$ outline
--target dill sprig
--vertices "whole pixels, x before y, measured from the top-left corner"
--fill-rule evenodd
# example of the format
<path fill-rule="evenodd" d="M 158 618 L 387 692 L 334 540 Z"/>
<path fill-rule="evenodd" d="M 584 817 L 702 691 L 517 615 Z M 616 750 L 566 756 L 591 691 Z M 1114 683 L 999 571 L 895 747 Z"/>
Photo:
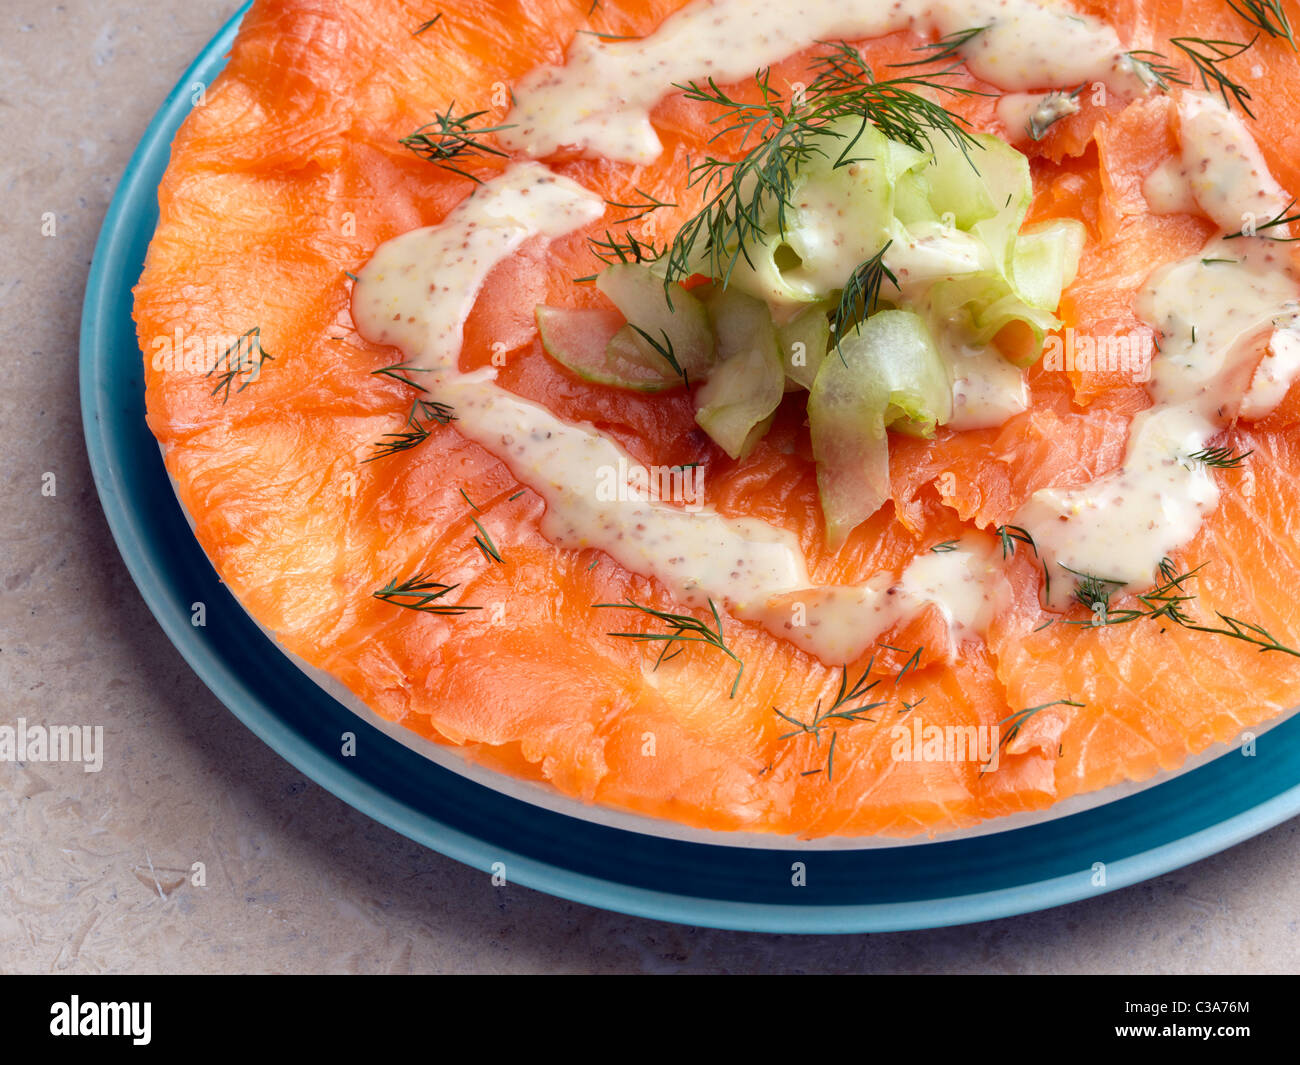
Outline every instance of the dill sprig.
<path fill-rule="evenodd" d="M 237 377 L 241 379 L 236 392 L 242 392 L 261 369 L 262 363 L 275 358 L 262 347 L 260 325 L 246 331 L 227 348 L 204 376 L 209 378 L 218 373 L 217 381 L 210 393 L 210 397 L 221 393 L 223 405 L 229 400 L 231 386 Z M 255 355 L 257 362 L 247 365 L 243 357 L 246 353 L 250 359 Z"/>
<path fill-rule="evenodd" d="M 459 586 L 435 581 L 428 574 L 418 573 L 412 577 L 400 582 L 394 579 L 383 588 L 373 593 L 372 597 L 403 608 L 442 615 L 456 615 L 483 608 L 479 606 L 441 603 L 441 599 Z"/>
<path fill-rule="evenodd" d="M 675 202 L 661 200 L 639 188 L 634 189 L 635 194 L 642 197 L 642 202 L 625 203 L 614 201 L 606 201 L 607 206 L 631 212 L 626 216 L 612 221 L 611 225 L 624 225 L 639 221 L 659 209 L 679 206 Z"/>
<path fill-rule="evenodd" d="M 641 40 L 641 37 L 628 35 L 619 35 L 598 31 L 582 29 L 577 29 L 576 33 L 592 36 L 604 41 L 622 41 Z"/>
<path fill-rule="evenodd" d="M 1296 205 L 1296 201 L 1293 197 L 1288 204 L 1275 216 L 1269 220 L 1255 227 L 1251 235 L 1258 236 L 1264 231 L 1300 221 L 1300 212 L 1293 214 L 1286 213 Z M 1278 242 L 1293 242 L 1300 239 L 1296 237 L 1276 237 L 1270 235 L 1262 238 Z M 1225 239 L 1239 238 L 1246 235 L 1244 229 L 1225 235 Z"/>
<path fill-rule="evenodd" d="M 1100 608 L 1105 616 L 1109 616 L 1111 595 L 1125 584 L 1124 581 L 1075 570 L 1063 564 L 1057 563 L 1076 578 L 1076 584 L 1074 592 L 1074 599 L 1088 610 L 1096 612 Z"/>
<path fill-rule="evenodd" d="M 843 355 L 840 345 L 845 336 L 864 322 L 877 308 L 883 283 L 887 279 L 898 289 L 897 278 L 884 260 L 885 253 L 892 244 L 890 239 L 872 256 L 856 267 L 845 284 L 838 303 L 831 317 L 831 334 L 834 339 L 837 352 L 843 361 Z"/>
<path fill-rule="evenodd" d="M 643 242 L 628 230 L 620 236 L 606 230 L 603 238 L 595 237 L 588 237 L 588 244 L 595 256 L 609 266 L 618 263 L 647 263 L 655 261 L 663 255 L 666 249 L 656 247 L 653 243 Z M 574 278 L 575 283 L 595 281 L 597 274 Z"/>
<path fill-rule="evenodd" d="M 1289 43 L 1293 50 L 1298 50 L 1289 19 L 1280 0 L 1240 0 L 1240 4 L 1234 0 L 1227 0 L 1228 6 L 1243 19 L 1269 36 L 1284 39 Z"/>
<path fill-rule="evenodd" d="M 1036 558 L 1038 554 L 1035 542 L 1029 532 L 1022 527 L 1011 525 L 998 525 L 994 531 L 1000 541 L 1003 559 L 1014 556 L 1017 543 L 1025 544 L 1033 551 Z"/>
<path fill-rule="evenodd" d="M 1135 50 L 1125 53 L 1131 63 L 1138 78 L 1147 86 L 1154 85 L 1162 91 L 1168 91 L 1171 83 L 1187 85 L 1187 80 L 1182 76 L 1177 68 L 1170 64 L 1167 57 L 1159 52 L 1148 50 Z"/>
<path fill-rule="evenodd" d="M 1188 630 L 1223 636 L 1257 646 L 1261 652 L 1274 651 L 1300 658 L 1300 652 L 1283 644 L 1262 626 L 1215 611 L 1223 626 L 1207 625 L 1197 622 L 1183 606 L 1198 597 L 1186 586 L 1208 563 L 1204 563 L 1181 573 L 1172 559 L 1164 558 L 1159 565 L 1160 580 L 1151 590 L 1135 597 L 1142 606 L 1112 610 L 1108 598 L 1123 582 L 1083 575 L 1075 596 L 1091 610 L 1101 605 L 1104 625 L 1123 624 L 1146 619 L 1157 620 L 1163 618 Z M 1067 624 L 1095 624 L 1095 621 L 1062 620 Z M 1097 597 L 1091 602 L 1084 602 L 1084 595 L 1095 592 Z M 1112 587 L 1096 592 L 1098 585 Z M 1084 587 L 1087 582 L 1093 582 L 1085 593 Z"/>
<path fill-rule="evenodd" d="M 819 747 L 823 730 L 829 730 L 831 735 L 825 770 L 829 781 L 833 778 L 834 752 L 837 726 L 865 721 L 875 722 L 865 714 L 887 704 L 888 699 L 851 707 L 846 705 L 866 698 L 871 690 L 879 683 L 879 679 L 866 683 L 874 664 L 874 655 L 857 680 L 850 686 L 847 666 L 842 667 L 842 674 L 837 694 L 833 702 L 826 710 L 822 710 L 822 700 L 818 700 L 810 720 L 804 721 L 773 707 L 774 714 L 794 727 L 794 731 L 783 734 L 778 739 L 783 741 L 802 735 L 811 735 Z M 805 776 L 820 773 L 821 769 L 804 772 Z"/>
<path fill-rule="evenodd" d="M 959 66 L 953 65 L 937 70 L 878 81 L 859 51 L 845 42 L 836 42 L 828 53 L 811 60 L 817 72 L 806 94 L 813 111 L 810 116 L 818 121 L 828 121 L 848 117 L 863 117 L 887 137 L 922 151 L 930 150 L 933 135 L 940 135 L 965 153 L 977 143 L 965 127 L 965 121 L 917 90 L 956 97 L 989 95 L 978 90 L 953 85 L 945 80 L 960 75 Z"/>
<path fill-rule="evenodd" d="M 635 642 L 658 643 L 663 644 L 653 667 L 657 669 L 662 662 L 672 659 L 686 649 L 683 645 L 692 642 L 704 643 L 717 648 L 736 663 L 738 667 L 729 696 L 734 699 L 744 668 L 743 661 L 730 649 L 725 640 L 722 621 L 716 606 L 710 597 L 708 603 L 716 628 L 710 628 L 707 622 L 688 615 L 671 613 L 642 605 L 629 599 L 623 603 L 593 603 L 593 608 L 633 609 L 663 623 L 672 631 L 668 633 L 634 632 L 611 632 L 607 635 L 630 639 Z"/>
<path fill-rule="evenodd" d="M 662 342 L 654 338 L 645 330 L 639 326 L 630 323 L 632 329 L 645 340 L 648 345 L 668 363 L 671 368 L 683 381 L 688 387 L 690 383 L 687 371 L 681 366 L 675 354 L 674 346 L 666 330 L 661 329 Z"/>
<path fill-rule="evenodd" d="M 1242 54 L 1254 44 L 1257 37 L 1245 43 L 1224 40 L 1189 37 L 1170 38 L 1169 43 L 1180 50 L 1191 63 L 1205 91 L 1210 92 L 1217 89 L 1225 105 L 1230 108 L 1233 100 L 1251 119 L 1256 118 L 1248 103 L 1253 97 L 1246 87 L 1236 82 L 1220 68 L 1221 64 Z M 1180 77 L 1168 78 L 1185 85 L 1190 83 Z"/>
<path fill-rule="evenodd" d="M 1039 552 L 1031 534 L 1023 527 L 1011 525 L 1000 525 L 994 528 L 994 533 L 998 537 L 1004 560 L 1015 555 L 1017 543 L 1023 544 L 1031 549 L 1035 557 L 1039 559 L 1043 573 L 1045 594 L 1050 598 L 1051 578 L 1046 559 Z"/>
<path fill-rule="evenodd" d="M 416 154 L 447 170 L 482 185 L 482 179 L 452 163 L 476 156 L 508 157 L 508 153 L 485 142 L 485 136 L 509 129 L 513 125 L 473 126 L 474 121 L 489 113 L 484 110 L 455 115 L 453 101 L 446 110 L 408 136 L 401 139 L 400 143 Z"/>
<path fill-rule="evenodd" d="M 375 443 L 377 453 L 362 461 L 366 463 L 416 447 L 432 434 L 428 422 L 444 426 L 455 419 L 454 408 L 447 404 L 417 398 L 413 403 L 403 428 L 397 432 L 385 434 L 384 438 Z"/>
<path fill-rule="evenodd" d="M 953 551 L 958 549 L 959 541 L 955 540 L 949 540 L 933 545 L 929 550 L 933 553 L 944 553 Z"/>
<path fill-rule="evenodd" d="M 703 271 L 726 285 L 739 262 L 752 263 L 750 249 L 771 237 L 773 221 L 778 235 L 785 236 L 792 197 L 803 167 L 820 157 L 840 166 L 852 162 L 851 152 L 869 123 L 886 136 L 925 151 L 935 136 L 942 136 L 966 152 L 977 143 L 955 115 L 922 94 L 922 90 L 957 96 L 979 95 L 978 91 L 945 82 L 956 73 L 952 68 L 878 81 L 858 51 L 842 42 L 814 61 L 817 72 L 806 92 L 788 98 L 771 83 L 770 69 L 761 70 L 754 76 L 760 99 L 750 103 L 731 97 L 712 80 L 678 85 L 686 99 L 718 107 L 721 113 L 709 121 L 717 128 L 709 142 L 734 136 L 745 153 L 738 161 L 709 156 L 691 168 L 688 186 L 701 188 L 702 207 L 682 225 L 664 254 L 666 283 Z M 859 133 L 852 135 L 834 125 L 845 118 L 859 121 Z"/>
<path fill-rule="evenodd" d="M 412 36 L 419 36 L 431 28 L 439 22 L 443 16 L 440 11 L 431 19 L 425 22 L 412 32 Z"/>
<path fill-rule="evenodd" d="M 480 532 L 472 539 L 488 561 L 500 564 L 505 561 L 484 527 L 477 517 L 471 516 L 471 520 Z"/>
<path fill-rule="evenodd" d="M 428 392 L 422 385 L 406 376 L 406 374 L 417 372 L 432 372 L 425 368 L 413 366 L 405 362 L 401 362 L 370 371 L 372 375 L 389 377 L 422 393 Z"/>
<path fill-rule="evenodd" d="M 1180 622 L 1186 628 L 1195 631 L 1225 636 L 1257 646 L 1261 652 L 1274 651 L 1300 658 L 1300 652 L 1280 643 L 1274 636 L 1261 626 L 1215 611 L 1216 615 L 1227 627 L 1223 628 Z"/>
<path fill-rule="evenodd" d="M 1242 453 L 1236 453 L 1232 447 L 1224 445 L 1203 449 L 1187 456 L 1190 460 L 1201 463 L 1208 467 L 1234 469 L 1239 468 L 1248 456 L 1253 454 L 1253 449 Z"/>
<path fill-rule="evenodd" d="M 942 62 L 955 62 L 961 59 L 961 49 L 972 40 L 990 27 L 986 25 L 953 32 L 932 42 L 920 45 L 913 51 L 927 54 L 922 58 L 905 63 L 890 64 L 894 68 L 904 68 Z"/>
<path fill-rule="evenodd" d="M 1025 724 L 1038 713 L 1051 707 L 1064 705 L 1079 708 L 1083 708 L 1086 704 L 1069 699 L 1060 699 L 1020 710 L 999 721 L 999 724 L 1009 726 L 1002 735 L 999 742 L 999 750 L 1016 738 Z"/>
<path fill-rule="evenodd" d="M 909 671 L 919 671 L 921 658 L 924 650 L 923 646 L 916 648 L 905 662 L 903 666 L 895 677 L 894 680 L 896 688 Z"/>

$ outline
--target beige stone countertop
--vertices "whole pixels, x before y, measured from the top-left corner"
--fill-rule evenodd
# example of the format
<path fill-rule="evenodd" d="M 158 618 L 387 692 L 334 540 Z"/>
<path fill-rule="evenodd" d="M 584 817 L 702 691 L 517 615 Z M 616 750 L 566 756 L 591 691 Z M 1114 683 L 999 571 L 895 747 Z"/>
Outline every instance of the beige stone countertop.
<path fill-rule="evenodd" d="M 0 348 L 7 368 L 0 396 L 3 498 L 0 545 L 0 721 L 102 723 L 108 755 L 101 773 L 87 773 L 77 764 L 0 762 L 0 971 L 7 972 L 1153 972 L 1295 972 L 1300 951 L 1300 821 L 1292 821 L 1213 858 L 1141 885 L 1048 912 L 964 927 L 910 933 L 817 937 L 719 932 L 609 914 L 512 886 L 494 888 L 487 876 L 418 846 L 355 811 L 303 777 L 244 728 L 197 679 L 148 612 L 113 545 L 92 484 L 82 438 L 77 381 L 78 325 L 89 260 L 108 203 L 138 137 L 186 66 L 237 7 L 235 0 L 5 0 L 0 6 Z M 183 875 L 199 860 L 206 862 L 207 886 L 194 888 Z M 57 235 L 41 236 L 44 213 L 57 216 Z M 56 495 L 42 495 L 45 473 L 56 474 Z"/>

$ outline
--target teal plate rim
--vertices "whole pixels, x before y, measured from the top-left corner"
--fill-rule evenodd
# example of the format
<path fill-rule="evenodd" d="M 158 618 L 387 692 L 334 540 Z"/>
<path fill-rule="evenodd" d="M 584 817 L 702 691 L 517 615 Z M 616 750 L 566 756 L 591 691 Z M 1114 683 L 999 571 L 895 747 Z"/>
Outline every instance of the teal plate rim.
<path fill-rule="evenodd" d="M 685 924 L 784 933 L 880 932 L 961 924 L 1045 909 L 1140 882 L 1223 850 L 1300 813 L 1300 715 L 1260 736 L 1254 757 L 1229 755 L 1130 797 L 1052 821 L 991 835 L 893 848 L 821 851 L 740 848 L 674 840 L 598 825 L 508 797 L 437 765 L 358 718 L 309 680 L 257 628 L 219 580 L 185 521 L 144 418 L 142 361 L 131 316 L 132 296 L 157 219 L 156 193 L 195 83 L 209 84 L 223 66 L 246 4 L 207 46 L 157 112 L 127 167 L 103 224 L 90 272 L 81 325 L 80 387 L 85 434 L 92 472 L 113 536 L 136 584 L 164 631 L 202 680 L 239 720 L 296 768 L 350 805 L 411 839 L 486 873 L 503 862 L 508 880 L 569 900 L 623 913 Z M 356 733 L 357 757 L 340 757 L 341 732 Z M 207 603 L 207 627 L 190 624 L 191 603 Z M 803 886 L 796 886 L 795 863 L 803 863 Z M 1105 863 L 1101 883 L 1094 863 Z"/>

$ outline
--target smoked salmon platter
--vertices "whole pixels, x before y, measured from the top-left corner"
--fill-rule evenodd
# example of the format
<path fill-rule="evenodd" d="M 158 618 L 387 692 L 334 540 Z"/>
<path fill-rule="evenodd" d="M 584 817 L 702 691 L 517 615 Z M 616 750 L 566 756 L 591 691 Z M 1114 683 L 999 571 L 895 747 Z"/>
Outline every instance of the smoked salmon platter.
<path fill-rule="evenodd" d="M 126 562 L 166 631 L 219 698 L 285 757 L 360 809 L 430 846 L 505 878 L 601 906 L 692 923 L 781 930 L 874 930 L 954 923 L 1041 908 L 1121 886 L 1214 852 L 1300 811 L 1300 517 L 1300 130 L 1296 122 L 1300 12 L 1286 1 L 1024 0 L 796 0 L 467 0 L 430 9 L 407 0 L 256 0 L 199 56 L 143 139 L 101 234 L 83 318 L 83 407 L 96 483 Z"/>

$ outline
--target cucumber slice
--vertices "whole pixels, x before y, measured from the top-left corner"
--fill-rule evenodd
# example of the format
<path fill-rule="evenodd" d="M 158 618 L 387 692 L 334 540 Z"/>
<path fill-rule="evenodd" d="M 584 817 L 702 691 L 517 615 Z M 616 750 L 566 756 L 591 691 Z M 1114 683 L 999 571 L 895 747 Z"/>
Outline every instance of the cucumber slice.
<path fill-rule="evenodd" d="M 951 418 L 951 388 L 945 368 L 925 321 L 915 312 L 888 310 L 875 313 L 841 341 L 839 354 L 830 353 L 821 365 L 807 404 L 821 502 L 830 547 L 838 547 L 856 527 L 872 515 L 890 497 L 887 423 L 907 418 L 916 432 Z"/>
<path fill-rule="evenodd" d="M 735 289 L 717 289 L 710 298 L 708 308 L 717 332 L 720 362 L 712 372 L 708 380 L 695 394 L 696 421 L 731 458 L 740 459 L 748 455 L 767 431 L 784 392 L 785 374 L 770 313 L 764 303 Z"/>
<path fill-rule="evenodd" d="M 714 340 L 707 311 L 702 303 L 678 283 L 667 284 L 643 264 L 614 264 L 601 272 L 596 279 L 597 288 L 611 300 L 631 326 L 638 328 L 658 342 L 670 347 L 675 359 L 690 380 L 702 379 L 715 361 Z M 664 358 L 633 328 L 625 333 L 619 345 L 630 344 L 640 349 L 643 361 L 648 365 L 665 362 Z M 628 352 L 621 346 L 610 357 L 627 357 Z"/>
<path fill-rule="evenodd" d="M 658 392 L 683 385 L 682 379 L 660 359 L 656 365 L 648 361 L 640 350 L 631 345 L 621 348 L 613 342 L 626 327 L 621 314 L 614 310 L 558 308 L 540 305 L 534 310 L 543 346 L 548 355 L 584 380 L 620 388 L 648 392 Z"/>
<path fill-rule="evenodd" d="M 819 302 L 804 309 L 777 330 L 778 345 L 785 374 L 788 380 L 805 389 L 811 389 L 817 373 L 828 349 L 830 337 L 829 311 L 833 308 L 828 302 Z"/>
<path fill-rule="evenodd" d="M 1012 277 L 1018 294 L 1030 305 L 1053 312 L 1057 309 L 1063 291 L 1074 279 L 1086 238 L 1086 230 L 1082 223 L 1071 219 L 1050 222 L 1025 231 L 1017 237 L 1012 255 Z"/>

